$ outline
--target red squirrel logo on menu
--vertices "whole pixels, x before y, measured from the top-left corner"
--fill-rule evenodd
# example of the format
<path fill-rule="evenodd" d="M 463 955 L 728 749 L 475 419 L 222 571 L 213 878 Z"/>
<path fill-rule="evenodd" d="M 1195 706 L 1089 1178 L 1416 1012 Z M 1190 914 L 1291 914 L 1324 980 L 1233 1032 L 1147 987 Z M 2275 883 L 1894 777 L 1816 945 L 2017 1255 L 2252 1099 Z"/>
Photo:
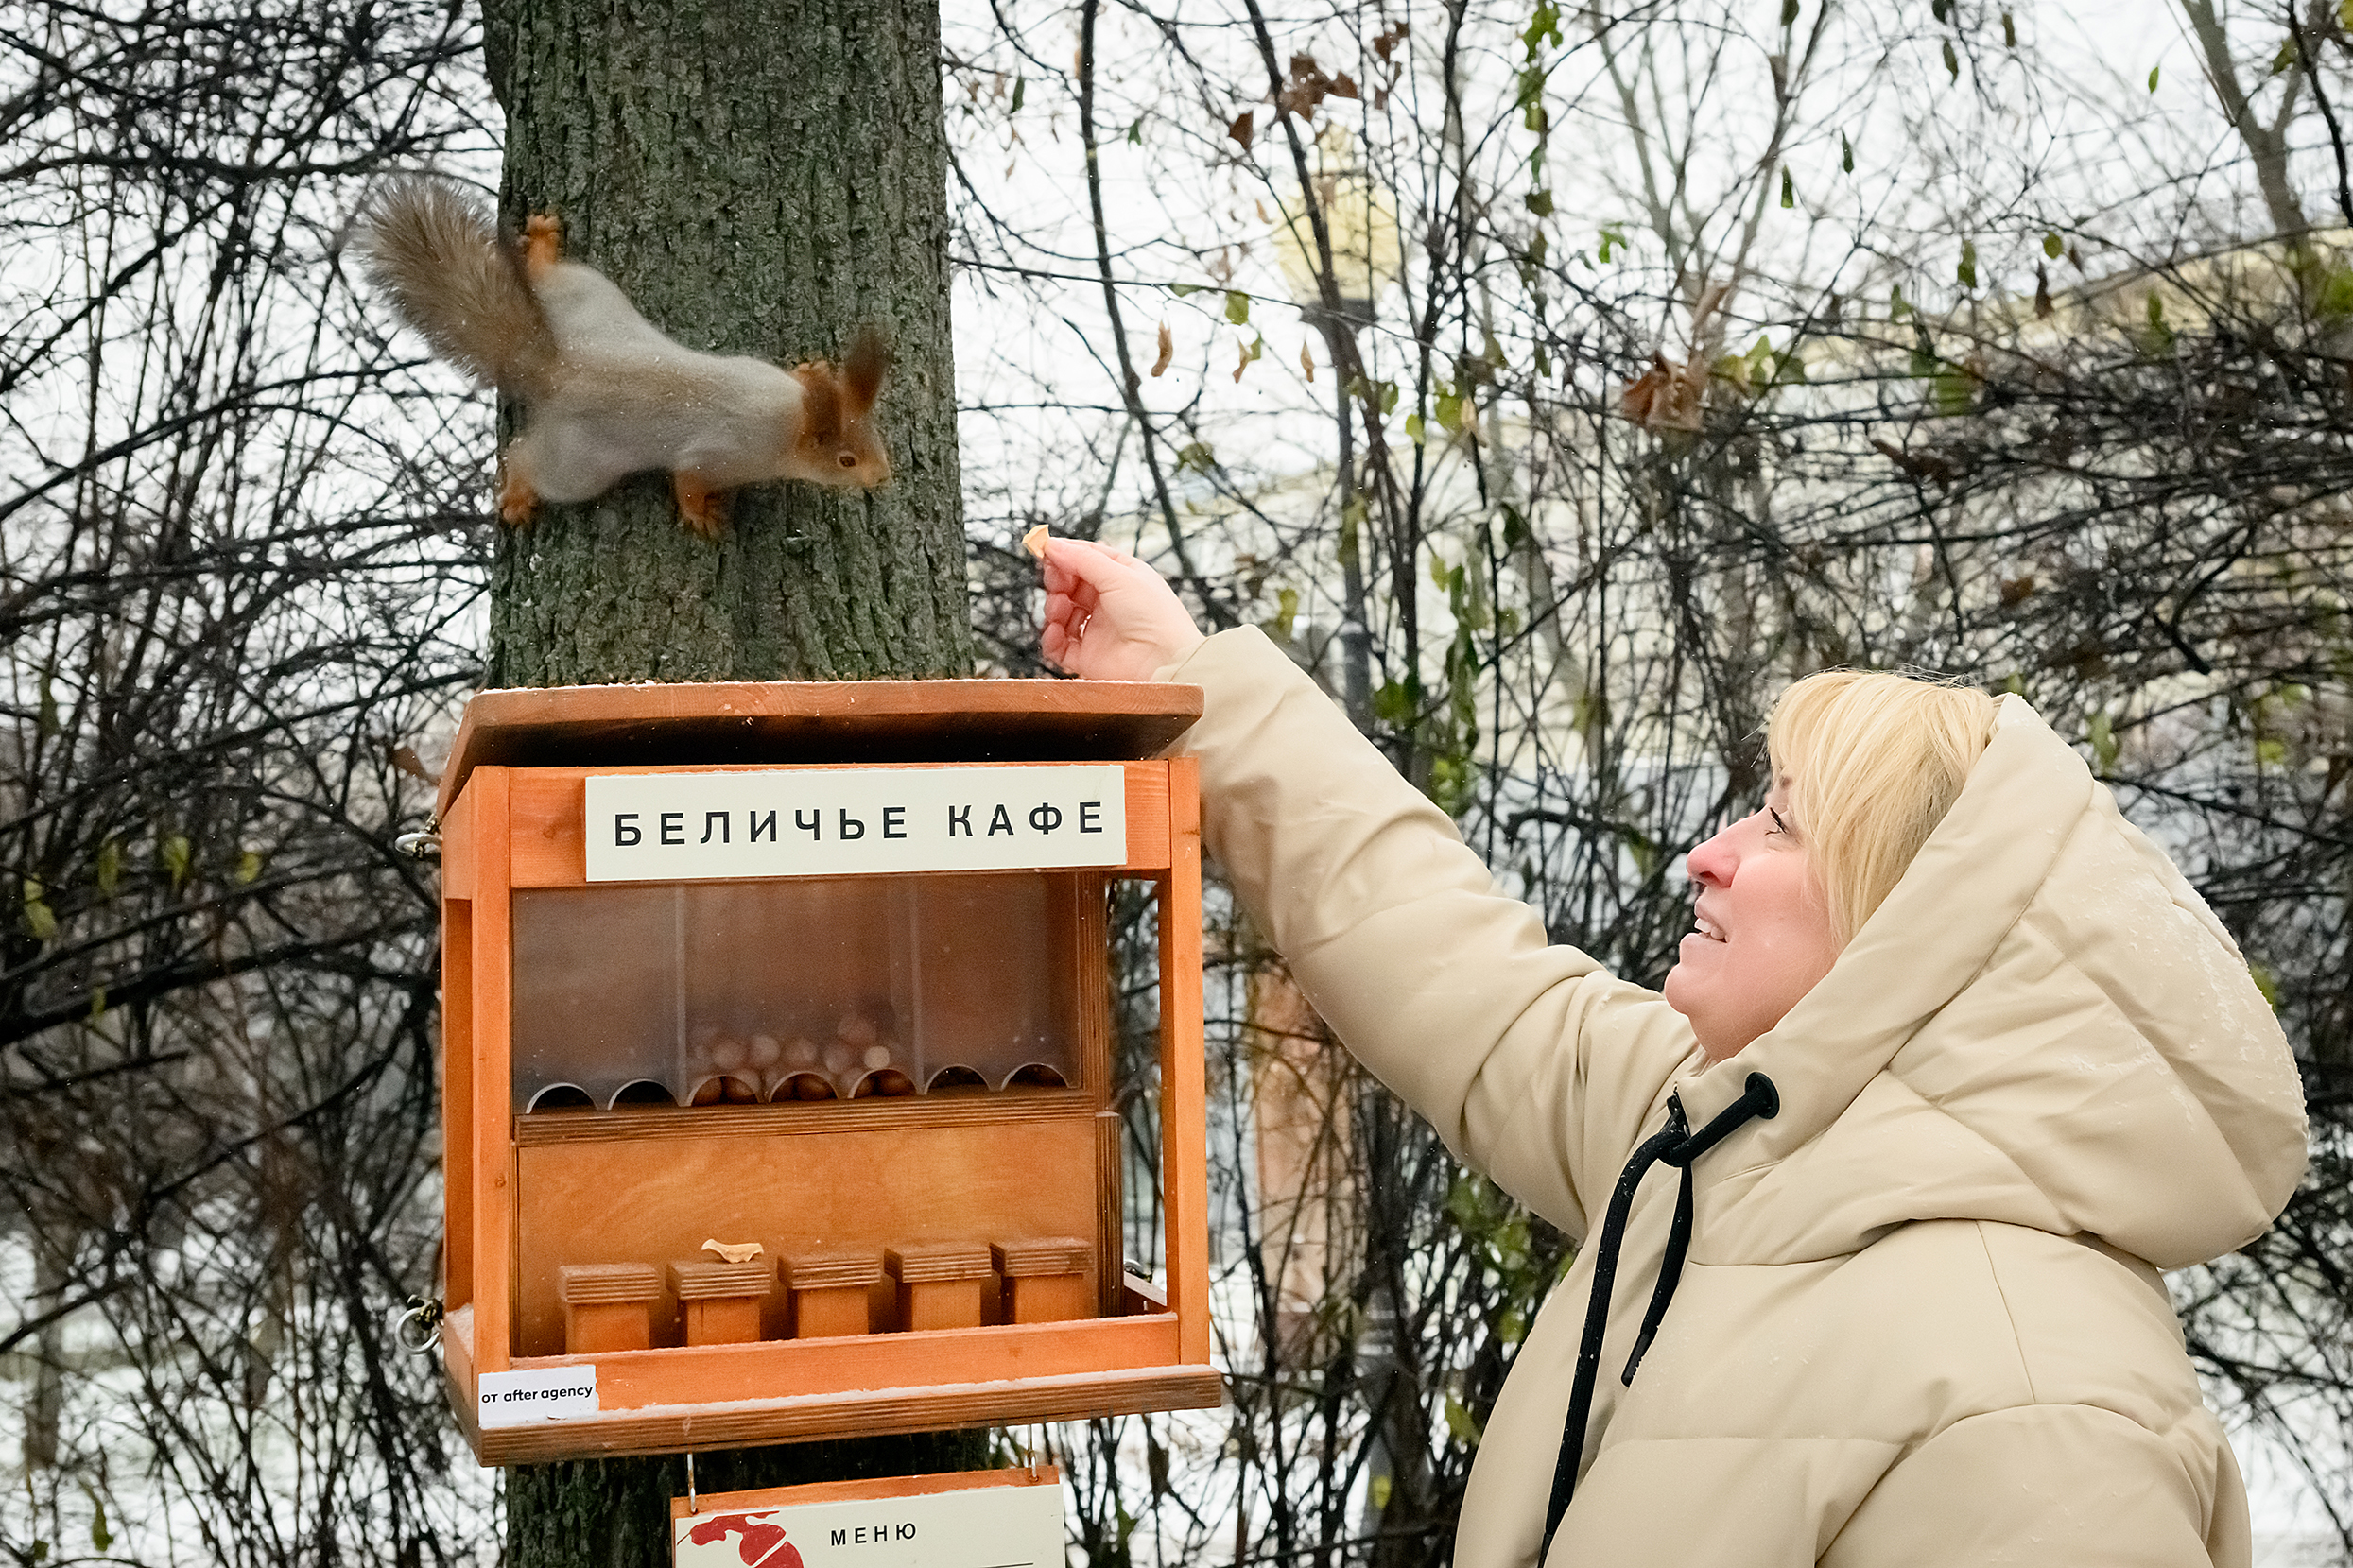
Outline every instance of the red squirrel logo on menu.
<path fill-rule="evenodd" d="M 788 1542 L 784 1527 L 748 1513 L 718 1514 L 694 1527 L 688 1537 L 691 1543 L 701 1545 L 721 1542 L 729 1536 L 739 1534 L 738 1554 L 746 1568 L 804 1568 L 799 1550 Z"/>

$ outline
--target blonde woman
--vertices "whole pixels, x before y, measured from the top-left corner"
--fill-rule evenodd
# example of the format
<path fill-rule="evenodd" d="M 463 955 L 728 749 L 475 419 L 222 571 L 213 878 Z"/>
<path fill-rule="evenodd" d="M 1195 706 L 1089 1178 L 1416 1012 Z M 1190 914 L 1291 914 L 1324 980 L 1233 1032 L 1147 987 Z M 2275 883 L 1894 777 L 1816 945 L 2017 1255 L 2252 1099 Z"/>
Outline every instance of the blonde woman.
<path fill-rule="evenodd" d="M 1116 549 L 1057 539 L 1046 557 L 1045 653 L 1081 677 L 1198 682 L 1207 706 L 1182 747 L 1200 759 L 1205 842 L 1336 1035 L 1473 1165 L 1580 1242 L 1574 1266 L 1533 1323 L 1488 1422 L 1462 1504 L 1454 1560 L 1464 1567 L 1826 1564 L 1848 1568 L 1996 1563 L 2095 1568 L 2249 1563 L 2245 1492 L 2222 1428 L 2205 1406 L 2159 1273 L 2229 1252 L 2264 1231 L 2305 1164 L 2301 1084 L 2281 1033 L 2223 927 L 2025 702 L 1885 675 L 1820 675 L 1790 688 L 1769 723 L 1773 783 L 1761 807 L 1689 853 L 1696 918 L 1661 994 L 1625 982 L 1558 945 L 1280 651 L 1249 629 L 1203 639 L 1155 573 Z"/>

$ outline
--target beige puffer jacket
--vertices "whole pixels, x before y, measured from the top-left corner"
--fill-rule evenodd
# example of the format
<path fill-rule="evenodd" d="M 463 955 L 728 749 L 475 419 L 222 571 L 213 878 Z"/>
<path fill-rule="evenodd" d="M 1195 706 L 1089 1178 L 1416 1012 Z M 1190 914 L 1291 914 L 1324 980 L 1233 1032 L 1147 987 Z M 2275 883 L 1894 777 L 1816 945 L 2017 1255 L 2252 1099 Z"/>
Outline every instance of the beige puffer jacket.
<path fill-rule="evenodd" d="M 1402 781 L 1271 643 L 1248 629 L 1219 635 L 1165 676 L 1206 688 L 1205 715 L 1180 745 L 1200 759 L 1206 844 L 1337 1036 L 1470 1163 L 1581 1241 L 1594 1226 L 1631 1150 L 1664 1125 L 1673 1091 L 1697 1128 L 1740 1096 L 1747 1074 L 1769 1074 L 1781 1102 L 1696 1162 L 1695 1227 L 1679 1290 L 1632 1387 L 1618 1383 L 1665 1249 L 1678 1176 L 1653 1169 L 1631 1212 L 1577 1490 L 1548 1561 L 1554 1567 L 2033 1564 L 2070 1568 L 2246 1565 L 2251 1546 L 2242 1484 L 2219 1422 L 2205 1407 L 2158 1271 L 2225 1254 L 2265 1230 L 2305 1167 L 2303 1096 L 2283 1036 L 2227 935 L 2161 852 L 2119 817 L 2107 791 L 2021 700 L 2004 698 L 1996 735 L 1948 818 L 1826 977 L 1771 1033 L 1710 1069 L 1678 1013 L 1547 936 L 1528 905 L 1501 894 L 1446 818 Z M 1455 1560 L 1464 1568 L 1523 1568 L 1537 1557 L 1597 1249 L 1585 1248 L 1531 1328 L 1485 1430 L 1462 1507 Z"/>

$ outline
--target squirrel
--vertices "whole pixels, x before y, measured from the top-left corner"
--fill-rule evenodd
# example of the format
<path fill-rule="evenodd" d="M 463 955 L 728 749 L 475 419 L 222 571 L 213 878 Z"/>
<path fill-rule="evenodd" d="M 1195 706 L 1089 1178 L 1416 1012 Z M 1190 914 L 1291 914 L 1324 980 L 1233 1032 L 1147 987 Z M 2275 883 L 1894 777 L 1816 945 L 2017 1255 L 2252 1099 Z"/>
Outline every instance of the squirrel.
<path fill-rule="evenodd" d="M 360 244 L 372 281 L 440 354 L 526 405 L 528 426 L 504 452 L 498 512 L 509 525 L 527 525 L 541 501 L 580 502 L 599 495 L 631 472 L 667 469 L 683 526 L 714 542 L 724 528 L 726 493 L 747 484 L 788 478 L 834 488 L 874 488 L 889 481 L 891 466 L 872 415 L 891 357 L 885 336 L 871 323 L 858 332 L 841 364 L 807 361 L 789 371 L 762 360 L 690 351 L 648 323 L 615 284 L 588 265 L 562 260 L 561 226 L 550 214 L 531 216 L 520 246 L 505 244 L 482 209 L 439 180 L 407 179 L 385 188 L 366 212 Z"/>

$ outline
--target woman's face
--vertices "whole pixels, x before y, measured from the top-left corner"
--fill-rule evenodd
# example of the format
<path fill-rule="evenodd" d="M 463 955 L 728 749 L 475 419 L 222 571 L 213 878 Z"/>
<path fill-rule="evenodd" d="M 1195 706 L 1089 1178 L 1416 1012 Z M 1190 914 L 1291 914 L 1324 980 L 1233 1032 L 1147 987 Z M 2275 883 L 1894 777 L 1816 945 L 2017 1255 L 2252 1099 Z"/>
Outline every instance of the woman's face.
<path fill-rule="evenodd" d="M 1800 824 L 1793 818 L 1785 779 L 1768 795 L 1765 808 L 1725 828 L 1688 853 L 1688 875 L 1699 889 L 1694 931 L 1680 943 L 1678 960 L 1663 986 L 1667 1002 L 1688 1019 L 1710 1062 L 1728 1059 L 1771 1028 L 1829 971 L 1839 951 L 1825 905 L 1816 888 Z"/>

